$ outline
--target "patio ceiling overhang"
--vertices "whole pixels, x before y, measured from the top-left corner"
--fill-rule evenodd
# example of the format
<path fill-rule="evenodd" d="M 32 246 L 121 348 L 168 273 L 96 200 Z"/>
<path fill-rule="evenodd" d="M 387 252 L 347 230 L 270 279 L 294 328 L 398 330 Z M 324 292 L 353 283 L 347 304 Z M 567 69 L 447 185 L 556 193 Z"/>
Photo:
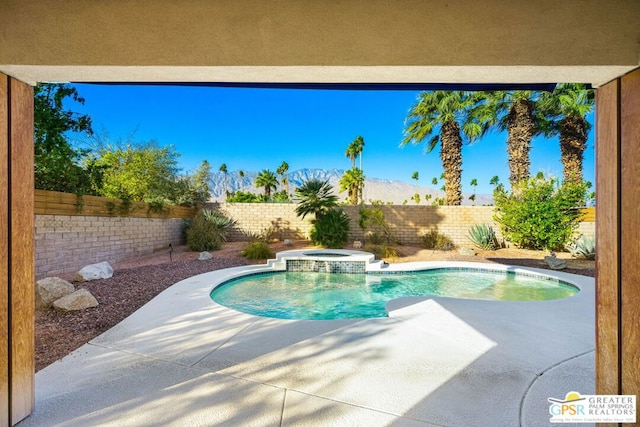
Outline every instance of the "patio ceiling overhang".
<path fill-rule="evenodd" d="M 467 88 L 474 90 L 549 88 L 552 84 L 566 82 L 579 82 L 598 87 L 636 68 L 639 64 L 598 66 L 495 66 L 471 65 L 449 66 L 282 66 L 120 66 L 80 65 L 76 66 L 0 64 L 0 71 L 17 79 L 33 85 L 37 82 L 73 82 L 171 84 L 207 85 L 212 86 L 329 88 L 333 89 L 420 90 L 448 89 Z"/>

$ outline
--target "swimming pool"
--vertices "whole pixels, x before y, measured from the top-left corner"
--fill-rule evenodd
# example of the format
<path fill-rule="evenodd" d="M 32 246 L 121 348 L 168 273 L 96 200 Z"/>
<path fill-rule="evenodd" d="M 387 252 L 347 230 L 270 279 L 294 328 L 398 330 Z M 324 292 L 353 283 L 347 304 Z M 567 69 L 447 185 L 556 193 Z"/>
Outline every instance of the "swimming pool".
<path fill-rule="evenodd" d="M 385 306 L 389 300 L 409 296 L 430 296 L 507 301 L 539 301 L 559 299 L 569 297 L 579 292 L 578 288 L 566 282 L 542 275 L 517 274 L 507 271 L 461 268 L 438 268 L 421 271 L 409 271 L 390 274 L 332 274 L 309 272 L 268 272 L 250 275 L 227 281 L 216 287 L 209 296 L 218 304 L 246 313 L 260 316 L 285 319 L 312 319 L 317 320 L 334 319 L 387 317 Z"/>

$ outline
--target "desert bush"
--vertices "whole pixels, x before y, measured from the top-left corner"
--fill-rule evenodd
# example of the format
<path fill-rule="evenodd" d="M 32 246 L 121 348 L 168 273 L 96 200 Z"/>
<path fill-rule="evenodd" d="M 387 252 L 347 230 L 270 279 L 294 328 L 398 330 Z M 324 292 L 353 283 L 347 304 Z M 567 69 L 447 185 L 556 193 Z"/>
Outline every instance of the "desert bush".
<path fill-rule="evenodd" d="M 274 257 L 274 253 L 266 243 L 261 241 L 255 241 L 250 243 L 242 250 L 241 254 L 248 259 L 257 260 L 268 259 Z"/>
<path fill-rule="evenodd" d="M 367 244 L 364 248 L 365 251 L 369 252 L 374 254 L 377 259 L 388 258 L 396 258 L 400 256 L 400 253 L 393 247 L 386 244 Z"/>
<path fill-rule="evenodd" d="M 484 250 L 493 250 L 498 248 L 498 242 L 496 237 L 495 232 L 491 226 L 487 224 L 476 224 L 471 227 L 468 232 L 468 239 L 477 247 Z"/>
<path fill-rule="evenodd" d="M 422 241 L 423 245 L 426 249 L 441 250 L 449 251 L 454 249 L 455 245 L 451 239 L 446 235 L 441 233 L 436 230 L 432 230 L 422 235 Z"/>
<path fill-rule="evenodd" d="M 219 249 L 226 240 L 227 232 L 236 222 L 227 217 L 219 211 L 203 209 L 197 213 L 190 226 L 187 230 L 187 244 L 190 249 L 194 251 L 206 251 Z"/>
<path fill-rule="evenodd" d="M 338 209 L 329 209 L 318 219 L 312 220 L 313 227 L 310 233 L 311 239 L 314 244 L 329 248 L 343 248 L 348 239 L 349 223 L 349 218 L 346 213 Z"/>
<path fill-rule="evenodd" d="M 372 202 L 372 206 L 368 208 L 362 206 L 359 210 L 359 215 L 358 224 L 365 234 L 365 238 L 368 242 L 376 244 L 395 242 L 397 242 L 386 220 L 382 206 L 382 202 Z"/>
<path fill-rule="evenodd" d="M 583 235 L 568 244 L 565 247 L 571 254 L 573 258 L 584 258 L 590 260 L 595 259 L 596 247 L 595 236 L 585 236 Z"/>
<path fill-rule="evenodd" d="M 530 249 L 558 250 L 563 248 L 571 239 L 580 221 L 582 214 L 579 208 L 583 205 L 586 188 L 585 184 L 578 184 L 568 183 L 560 184 L 557 180 L 540 175 L 516 185 L 509 193 L 500 185 L 494 190 L 495 214 L 494 218 L 500 226 L 504 238 L 512 242 L 518 247 Z"/>

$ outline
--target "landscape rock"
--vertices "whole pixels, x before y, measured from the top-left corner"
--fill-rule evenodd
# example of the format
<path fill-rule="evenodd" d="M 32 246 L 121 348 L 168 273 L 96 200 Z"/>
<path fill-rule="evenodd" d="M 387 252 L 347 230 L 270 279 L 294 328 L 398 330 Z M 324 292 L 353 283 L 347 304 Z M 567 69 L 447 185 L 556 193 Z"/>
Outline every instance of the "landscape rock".
<path fill-rule="evenodd" d="M 89 265 L 84 267 L 78 272 L 76 274 L 75 281 L 89 281 L 99 279 L 104 279 L 109 278 L 113 276 L 113 268 L 107 261 Z"/>
<path fill-rule="evenodd" d="M 551 269 L 555 270 L 559 270 L 567 268 L 567 262 L 554 256 L 545 256 L 544 259 L 547 264 Z"/>
<path fill-rule="evenodd" d="M 210 252 L 204 251 L 205 252 L 200 252 L 197 259 L 200 260 L 208 260 L 213 258 L 213 256 Z"/>
<path fill-rule="evenodd" d="M 287 246 L 292 246 L 293 244 L 293 242 L 289 239 L 284 239 L 284 245 Z"/>
<path fill-rule="evenodd" d="M 464 256 L 475 256 L 476 254 L 474 249 L 470 248 L 463 247 L 459 249 L 459 255 Z"/>
<path fill-rule="evenodd" d="M 36 282 L 36 309 L 40 310 L 50 308 L 53 302 L 75 291 L 75 287 L 67 281 L 58 277 L 47 277 Z"/>
<path fill-rule="evenodd" d="M 86 289 L 82 288 L 53 302 L 53 307 L 56 309 L 64 312 L 75 311 L 98 306 L 98 302 L 92 294 Z"/>
<path fill-rule="evenodd" d="M 358 240 L 357 240 L 353 242 L 353 248 L 360 249 L 358 248 L 362 248 L 362 242 Z"/>

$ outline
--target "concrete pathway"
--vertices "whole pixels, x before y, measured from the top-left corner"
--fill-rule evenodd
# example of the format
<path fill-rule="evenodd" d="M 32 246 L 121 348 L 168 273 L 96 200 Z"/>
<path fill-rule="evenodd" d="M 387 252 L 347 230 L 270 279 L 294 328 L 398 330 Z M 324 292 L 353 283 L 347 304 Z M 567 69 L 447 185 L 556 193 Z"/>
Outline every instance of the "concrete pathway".
<path fill-rule="evenodd" d="M 121 323 L 36 375 L 36 411 L 18 426 L 332 426 L 549 426 L 548 397 L 563 398 L 568 391 L 594 394 L 594 279 L 559 273 L 561 277 L 583 289 L 575 297 L 547 302 L 500 302 L 434 298 L 404 298 L 388 303 L 390 318 L 357 320 L 310 321 L 269 319 L 239 313 L 213 303 L 208 295 L 213 285 L 249 269 L 259 271 L 264 266 L 251 266 L 212 272 L 184 280 L 171 287 Z"/>

